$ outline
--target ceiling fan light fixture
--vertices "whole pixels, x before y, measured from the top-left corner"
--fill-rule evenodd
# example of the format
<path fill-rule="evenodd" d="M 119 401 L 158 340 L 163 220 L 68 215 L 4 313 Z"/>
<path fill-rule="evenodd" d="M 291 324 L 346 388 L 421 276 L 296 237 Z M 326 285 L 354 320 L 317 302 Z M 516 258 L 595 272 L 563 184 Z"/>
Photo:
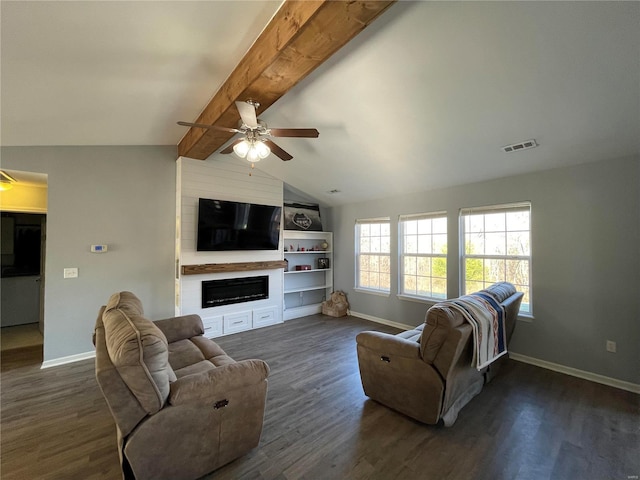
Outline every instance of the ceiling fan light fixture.
<path fill-rule="evenodd" d="M 245 139 L 241 142 L 240 142 L 233 146 L 233 150 L 235 154 L 239 156 L 241 158 L 245 158 L 247 155 L 249 151 L 251 146 L 247 140 L 248 139 Z"/>
<path fill-rule="evenodd" d="M 262 141 L 259 141 L 255 142 L 254 147 L 256 150 L 260 159 L 266 158 L 271 152 L 269 147 L 263 142 Z"/>
<path fill-rule="evenodd" d="M 262 159 L 267 157 L 271 152 L 270 148 L 263 142 L 252 139 L 245 138 L 240 142 L 233 146 L 233 152 L 241 158 L 246 158 L 248 162 L 254 163 L 259 161 Z"/>
<path fill-rule="evenodd" d="M 247 161 L 252 162 L 250 163 L 255 163 L 261 160 L 261 158 L 258 153 L 257 149 L 255 147 L 251 147 L 248 152 L 246 157 Z"/>
<path fill-rule="evenodd" d="M 194 123 L 178 121 L 179 125 L 203 129 L 222 131 L 233 134 L 238 133 L 245 135 L 220 151 L 221 154 L 229 154 L 233 151 L 239 158 L 245 158 L 252 163 L 266 157 L 272 153 L 283 161 L 290 161 L 293 157 L 271 140 L 263 137 L 285 137 L 316 138 L 320 135 L 316 128 L 268 128 L 266 123 L 256 118 L 257 110 L 260 104 L 252 99 L 245 101 L 235 101 L 236 107 L 240 115 L 239 128 L 231 128 L 205 123 Z"/>

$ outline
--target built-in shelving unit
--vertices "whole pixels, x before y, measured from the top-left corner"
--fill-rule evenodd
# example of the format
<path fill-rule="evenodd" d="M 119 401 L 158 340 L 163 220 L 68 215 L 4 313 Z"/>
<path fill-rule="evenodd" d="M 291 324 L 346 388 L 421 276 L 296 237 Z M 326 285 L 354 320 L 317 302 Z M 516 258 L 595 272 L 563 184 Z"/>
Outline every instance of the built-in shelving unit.
<path fill-rule="evenodd" d="M 286 265 L 282 256 L 282 247 L 276 250 L 236 251 L 197 251 L 197 223 L 200 198 L 217 199 L 276 206 L 283 205 L 283 185 L 282 181 L 256 170 L 251 177 L 247 176 L 246 166 L 231 158 L 221 158 L 212 163 L 181 157 L 177 160 L 176 185 L 175 315 L 197 314 L 201 317 L 206 336 L 212 338 L 282 322 L 283 272 Z M 203 304 L 203 282 L 226 280 L 235 280 L 268 276 L 267 297 L 213 306 Z"/>
<path fill-rule="evenodd" d="M 283 317 L 285 321 L 290 319 L 321 312 L 321 303 L 330 296 L 333 289 L 333 256 L 332 252 L 333 242 L 332 232 L 313 232 L 285 230 L 283 235 L 284 247 L 284 259 L 289 264 L 284 273 L 284 288 Z M 309 266 L 308 270 L 297 270 L 296 267 Z M 327 268 L 322 268 L 324 263 Z"/>

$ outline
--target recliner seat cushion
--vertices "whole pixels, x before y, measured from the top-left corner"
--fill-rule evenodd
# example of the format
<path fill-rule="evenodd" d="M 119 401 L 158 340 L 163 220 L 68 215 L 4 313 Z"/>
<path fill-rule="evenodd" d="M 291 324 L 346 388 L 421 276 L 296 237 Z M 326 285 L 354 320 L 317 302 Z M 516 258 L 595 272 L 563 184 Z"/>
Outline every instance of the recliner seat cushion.
<path fill-rule="evenodd" d="M 169 343 L 169 363 L 178 377 L 178 371 L 196 364 L 204 360 L 217 367 L 236 362 L 230 357 L 214 342 L 207 338 L 200 336 Z"/>
<path fill-rule="evenodd" d="M 169 363 L 168 343 L 162 331 L 151 321 L 144 317 L 140 300 L 130 292 L 120 292 L 111 296 L 103 314 L 103 321 L 107 342 L 107 350 L 110 358 L 123 380 L 148 414 L 154 414 L 163 407 L 169 395 L 169 381 L 175 381 L 176 377 Z"/>

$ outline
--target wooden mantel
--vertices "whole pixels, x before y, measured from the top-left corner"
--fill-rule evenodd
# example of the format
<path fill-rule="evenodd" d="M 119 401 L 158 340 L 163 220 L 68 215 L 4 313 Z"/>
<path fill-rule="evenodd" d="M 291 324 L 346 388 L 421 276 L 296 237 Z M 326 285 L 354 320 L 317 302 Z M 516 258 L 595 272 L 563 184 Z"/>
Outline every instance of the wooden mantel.
<path fill-rule="evenodd" d="M 285 268 L 287 264 L 284 260 L 278 260 L 276 261 L 248 262 L 236 263 L 199 264 L 191 265 L 183 265 L 181 271 L 183 275 L 192 275 L 212 273 L 245 271 L 274 269 Z"/>

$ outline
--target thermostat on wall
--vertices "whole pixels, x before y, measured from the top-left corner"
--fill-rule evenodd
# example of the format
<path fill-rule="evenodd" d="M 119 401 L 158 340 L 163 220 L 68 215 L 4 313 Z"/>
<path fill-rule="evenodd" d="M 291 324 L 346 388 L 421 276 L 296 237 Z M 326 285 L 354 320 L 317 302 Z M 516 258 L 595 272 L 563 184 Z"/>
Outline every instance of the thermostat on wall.
<path fill-rule="evenodd" d="M 96 253 L 103 253 L 107 252 L 108 248 L 108 246 L 106 245 L 91 245 L 91 252 Z"/>

